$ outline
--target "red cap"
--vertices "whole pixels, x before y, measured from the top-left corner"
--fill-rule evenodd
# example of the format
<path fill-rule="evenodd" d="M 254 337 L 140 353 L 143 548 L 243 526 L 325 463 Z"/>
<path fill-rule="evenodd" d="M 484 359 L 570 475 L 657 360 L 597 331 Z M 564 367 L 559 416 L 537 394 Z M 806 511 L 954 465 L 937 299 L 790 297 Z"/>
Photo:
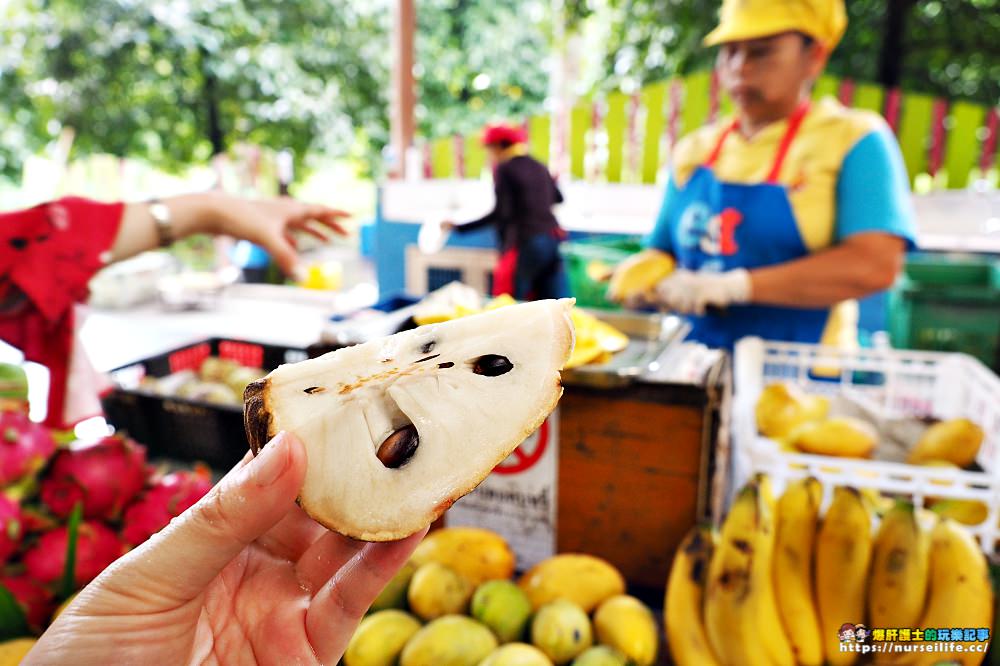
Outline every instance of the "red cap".
<path fill-rule="evenodd" d="M 492 124 L 486 126 L 483 131 L 482 138 L 482 144 L 486 146 L 498 144 L 505 142 L 512 144 L 524 143 L 527 139 L 524 130 L 520 127 L 503 124 Z"/>

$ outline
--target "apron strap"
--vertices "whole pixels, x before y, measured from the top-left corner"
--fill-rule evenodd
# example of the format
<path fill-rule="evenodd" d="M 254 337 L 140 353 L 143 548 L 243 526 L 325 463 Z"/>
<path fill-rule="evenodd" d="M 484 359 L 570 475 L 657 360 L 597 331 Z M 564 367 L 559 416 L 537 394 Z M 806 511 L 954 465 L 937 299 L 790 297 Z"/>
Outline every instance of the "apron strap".
<path fill-rule="evenodd" d="M 808 99 L 800 103 L 788 120 L 788 125 L 780 143 L 771 169 L 765 181 L 766 183 L 773 184 L 777 182 L 784 162 L 791 145 L 800 128 L 802 123 L 810 108 L 810 103 Z M 731 132 L 738 128 L 739 123 L 738 119 L 734 119 L 722 132 L 712 150 L 702 166 L 712 168 L 720 155 L 724 144 Z"/>

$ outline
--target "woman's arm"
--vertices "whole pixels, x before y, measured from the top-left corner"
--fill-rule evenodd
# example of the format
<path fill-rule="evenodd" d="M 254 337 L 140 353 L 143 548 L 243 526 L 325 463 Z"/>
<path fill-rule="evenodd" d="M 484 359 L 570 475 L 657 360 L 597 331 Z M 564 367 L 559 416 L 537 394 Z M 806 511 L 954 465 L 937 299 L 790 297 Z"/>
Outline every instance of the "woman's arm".
<path fill-rule="evenodd" d="M 907 240 L 887 233 L 871 232 L 853 235 L 834 247 L 794 261 L 750 271 L 751 289 L 751 301 L 760 304 L 814 308 L 831 306 L 842 301 L 866 296 L 891 287 L 903 265 Z"/>
<path fill-rule="evenodd" d="M 178 196 L 162 200 L 169 210 L 171 233 L 176 240 L 198 233 L 223 234 L 250 241 L 264 248 L 286 274 L 293 274 L 298 257 L 291 231 L 300 230 L 327 241 L 329 232 L 341 234 L 347 233 L 339 223 L 348 213 L 319 205 L 310 204 L 286 197 L 254 200 L 236 197 L 216 192 L 210 192 Z M 111 250 L 113 261 L 118 261 L 159 246 L 159 236 L 149 203 L 138 203 L 125 206 L 118 232 Z"/>

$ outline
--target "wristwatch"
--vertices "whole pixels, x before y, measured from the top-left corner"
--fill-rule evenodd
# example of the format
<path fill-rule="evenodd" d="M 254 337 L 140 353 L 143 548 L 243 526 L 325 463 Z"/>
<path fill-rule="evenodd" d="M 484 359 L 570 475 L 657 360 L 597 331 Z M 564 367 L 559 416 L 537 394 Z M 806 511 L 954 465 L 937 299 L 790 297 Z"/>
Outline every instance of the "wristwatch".
<path fill-rule="evenodd" d="M 166 247 L 172 244 L 175 240 L 173 230 L 171 214 L 169 207 L 157 197 L 148 201 L 148 206 L 150 214 L 154 221 L 159 242 L 159 247 Z"/>

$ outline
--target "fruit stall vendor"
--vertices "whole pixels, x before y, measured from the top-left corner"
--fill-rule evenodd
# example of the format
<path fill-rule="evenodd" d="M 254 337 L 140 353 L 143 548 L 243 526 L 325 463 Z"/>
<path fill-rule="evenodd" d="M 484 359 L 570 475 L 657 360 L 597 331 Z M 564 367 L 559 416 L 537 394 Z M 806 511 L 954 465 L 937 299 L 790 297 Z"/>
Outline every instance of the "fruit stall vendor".
<path fill-rule="evenodd" d="M 482 139 L 494 167 L 495 207 L 489 214 L 477 220 L 459 225 L 446 221 L 444 227 L 462 233 L 490 225 L 496 226 L 502 253 L 493 274 L 493 295 L 509 294 L 520 300 L 569 297 L 569 286 L 560 255 L 559 244 L 564 235 L 551 209 L 554 205 L 562 202 L 563 198 L 548 169 L 542 164 L 528 155 L 524 144 L 526 137 L 522 129 L 500 124 L 485 127 Z"/>
<path fill-rule="evenodd" d="M 857 344 L 857 299 L 891 286 L 902 266 L 906 249 L 913 246 L 914 230 L 906 170 L 892 132 L 879 114 L 845 108 L 833 99 L 811 102 L 811 90 L 847 25 L 844 0 L 724 0 L 719 25 L 704 39 L 706 46 L 718 46 L 717 73 L 736 110 L 734 115 L 684 136 L 673 151 L 670 175 L 662 207 L 646 250 L 619 267 L 617 277 L 648 262 L 662 262 L 669 254 L 678 268 L 649 289 L 644 300 L 691 317 L 692 338 L 714 347 L 730 348 L 748 334 L 774 340 L 818 343 L 844 347 Z"/>

